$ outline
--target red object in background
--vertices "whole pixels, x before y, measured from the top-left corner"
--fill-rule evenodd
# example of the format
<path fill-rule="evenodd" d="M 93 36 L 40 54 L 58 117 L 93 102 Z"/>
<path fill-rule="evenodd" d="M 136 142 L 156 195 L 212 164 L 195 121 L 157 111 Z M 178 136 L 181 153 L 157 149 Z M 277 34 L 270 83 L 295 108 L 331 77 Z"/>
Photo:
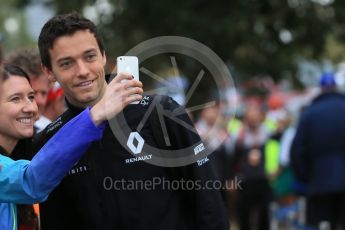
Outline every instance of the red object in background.
<path fill-rule="evenodd" d="M 49 89 L 47 97 L 47 103 L 52 102 L 56 100 L 62 96 L 64 95 L 64 94 L 63 90 L 59 84 L 55 83 L 54 86 Z"/>
<path fill-rule="evenodd" d="M 275 93 L 270 95 L 267 102 L 268 106 L 271 110 L 274 110 L 282 108 L 284 105 L 284 100 L 282 95 L 277 93 Z"/>

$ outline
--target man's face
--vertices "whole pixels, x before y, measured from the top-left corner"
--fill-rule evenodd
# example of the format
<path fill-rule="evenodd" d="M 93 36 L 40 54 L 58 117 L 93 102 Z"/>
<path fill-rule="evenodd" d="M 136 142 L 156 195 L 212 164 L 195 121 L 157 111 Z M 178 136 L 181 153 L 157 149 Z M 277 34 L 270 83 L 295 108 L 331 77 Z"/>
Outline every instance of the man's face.
<path fill-rule="evenodd" d="M 50 80 L 59 82 L 64 91 L 66 97 L 71 104 L 84 108 L 88 106 L 93 105 L 99 101 L 103 95 L 106 87 L 106 83 L 104 75 L 104 66 L 106 62 L 106 58 L 104 53 L 101 53 L 97 42 L 93 34 L 88 31 L 90 30 L 79 30 L 73 34 L 59 37 L 54 41 L 53 48 L 49 50 L 52 67 L 52 71 L 44 68 L 48 75 Z"/>
<path fill-rule="evenodd" d="M 39 112 L 41 115 L 44 111 L 47 99 L 47 95 L 49 90 L 49 82 L 47 76 L 46 76 L 43 74 L 37 77 L 31 77 L 30 79 L 33 90 L 34 88 L 35 94 L 35 98 L 39 111 Z"/>

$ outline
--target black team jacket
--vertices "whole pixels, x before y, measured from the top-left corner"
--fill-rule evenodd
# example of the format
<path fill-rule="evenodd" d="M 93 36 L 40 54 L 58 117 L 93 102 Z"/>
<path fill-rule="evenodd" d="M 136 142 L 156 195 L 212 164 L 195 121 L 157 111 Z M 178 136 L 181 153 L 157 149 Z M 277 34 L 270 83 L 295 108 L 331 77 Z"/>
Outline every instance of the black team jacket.
<path fill-rule="evenodd" d="M 147 146 L 159 149 L 170 150 L 173 155 L 175 150 L 193 146 L 200 146 L 201 141 L 199 136 L 192 130 L 188 129 L 188 125 L 193 126 L 188 116 L 178 104 L 170 98 L 165 96 L 146 96 L 139 104 L 127 106 L 123 112 L 125 119 L 119 119 L 120 115 L 109 121 L 101 141 L 93 143 L 84 156 L 66 176 L 62 182 L 50 195 L 47 201 L 40 205 L 42 230 L 78 230 L 153 230 L 157 229 L 172 230 L 229 230 L 229 222 L 221 196 L 220 191 L 210 186 L 215 179 L 212 167 L 207 158 L 186 166 L 170 167 L 158 166 L 148 163 L 158 157 L 160 153 L 151 154 L 147 150 Z M 69 109 L 43 131 L 34 137 L 34 144 L 35 150 L 41 148 L 57 130 L 83 110 L 68 104 Z M 136 136 L 132 141 L 134 147 L 146 153 L 135 154 L 126 146 L 126 142 L 121 145 L 121 138 L 114 134 L 111 123 L 115 119 L 119 127 L 135 132 L 140 126 L 139 134 L 145 142 L 143 148 L 139 147 L 141 142 Z M 164 125 L 155 107 L 149 106 L 157 102 L 165 112 L 181 111 L 174 120 L 164 116 Z M 140 123 L 150 109 L 151 111 L 145 122 Z M 128 133 L 122 136 L 128 139 Z M 165 137 L 168 132 L 168 143 Z M 198 152 L 203 150 L 197 147 Z"/>

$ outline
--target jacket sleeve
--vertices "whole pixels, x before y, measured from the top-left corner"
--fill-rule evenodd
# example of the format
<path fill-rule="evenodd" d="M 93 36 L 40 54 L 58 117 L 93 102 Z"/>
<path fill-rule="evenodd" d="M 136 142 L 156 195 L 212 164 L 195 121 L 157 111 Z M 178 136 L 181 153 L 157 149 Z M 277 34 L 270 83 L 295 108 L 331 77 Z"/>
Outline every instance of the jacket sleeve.
<path fill-rule="evenodd" d="M 0 162 L 1 167 L 0 176 L 0 203 L 21 203 L 26 204 L 44 201 L 48 195 L 61 181 L 70 168 L 75 165 L 93 141 L 97 141 L 102 137 L 105 124 L 96 127 L 91 119 L 89 109 L 85 109 L 83 112 L 69 122 L 56 133 L 43 147 L 35 156 L 31 161 L 22 160 L 14 161 L 1 155 Z"/>
<path fill-rule="evenodd" d="M 189 203 L 190 210 L 189 211 L 194 217 L 196 229 L 211 230 L 228 230 L 230 227 L 224 202 L 219 189 L 212 187 L 212 184 L 219 182 L 216 177 L 210 161 L 207 157 L 205 159 L 200 152 L 201 159 L 194 163 L 186 166 L 173 168 L 175 176 L 179 177 L 178 180 L 183 179 L 186 181 L 193 181 L 194 185 L 194 189 L 181 191 L 184 195 L 185 201 Z M 158 130 L 163 130 L 157 126 L 159 126 L 159 118 L 153 118 L 156 124 L 154 129 L 156 141 L 161 136 L 160 144 L 160 148 L 173 150 L 180 149 L 189 149 L 186 147 L 199 146 L 202 141 L 200 137 L 197 133 L 191 120 L 182 106 L 178 105 L 175 101 L 168 97 L 163 97 L 161 101 L 165 113 L 175 113 L 168 118 L 164 119 L 170 142 L 170 147 L 163 146 L 166 142 L 161 138 L 166 135 L 159 134 Z M 195 155 L 192 147 L 189 154 Z"/>

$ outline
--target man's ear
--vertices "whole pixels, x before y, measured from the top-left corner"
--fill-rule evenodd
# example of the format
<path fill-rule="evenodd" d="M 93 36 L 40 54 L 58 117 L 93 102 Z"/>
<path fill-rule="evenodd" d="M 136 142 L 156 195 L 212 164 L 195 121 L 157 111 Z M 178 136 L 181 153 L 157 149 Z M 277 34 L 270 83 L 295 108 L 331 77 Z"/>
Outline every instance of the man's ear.
<path fill-rule="evenodd" d="M 42 64 L 41 63 L 41 68 L 43 73 L 47 76 L 49 81 L 51 82 L 55 82 L 57 81 L 52 71 L 47 67 Z"/>

